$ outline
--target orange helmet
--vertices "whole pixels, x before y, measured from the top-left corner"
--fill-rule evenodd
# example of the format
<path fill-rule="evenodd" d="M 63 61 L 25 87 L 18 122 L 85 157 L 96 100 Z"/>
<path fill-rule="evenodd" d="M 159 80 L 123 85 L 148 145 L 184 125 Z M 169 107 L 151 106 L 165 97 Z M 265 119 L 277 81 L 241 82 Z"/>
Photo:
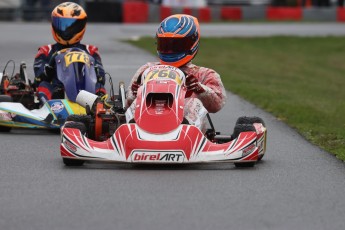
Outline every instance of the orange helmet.
<path fill-rule="evenodd" d="M 57 42 L 63 45 L 69 45 L 74 44 L 81 41 L 86 29 L 87 15 L 83 8 L 79 5 L 75 3 L 71 2 L 65 2 L 58 5 L 52 12 L 51 18 L 52 22 L 52 34 L 56 42 Z"/>
<path fill-rule="evenodd" d="M 189 15 L 183 14 L 177 14 L 168 17 L 161 22 L 160 26 L 157 31 L 156 35 L 157 45 L 157 52 L 161 63 L 178 67 L 182 66 L 192 60 L 195 56 L 197 52 L 199 47 L 200 35 L 200 29 L 199 24 L 197 18 Z"/>

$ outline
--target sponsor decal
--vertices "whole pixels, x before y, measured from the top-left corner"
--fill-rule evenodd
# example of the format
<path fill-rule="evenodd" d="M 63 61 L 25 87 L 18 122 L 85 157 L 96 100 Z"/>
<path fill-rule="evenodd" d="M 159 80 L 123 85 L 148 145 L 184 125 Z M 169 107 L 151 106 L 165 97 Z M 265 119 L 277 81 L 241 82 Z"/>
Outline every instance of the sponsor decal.
<path fill-rule="evenodd" d="M 64 106 L 62 102 L 55 102 L 51 104 L 51 110 L 55 113 L 60 113 L 62 110 L 63 112 Z"/>
<path fill-rule="evenodd" d="M 11 121 L 13 116 L 12 117 L 11 113 L 6 112 L 2 111 L 0 111 L 0 120 L 7 121 Z"/>
<path fill-rule="evenodd" d="M 77 147 L 69 141 L 67 140 L 65 140 L 64 143 L 65 147 L 72 152 L 76 152 L 77 151 Z"/>
<path fill-rule="evenodd" d="M 252 144 L 250 145 L 244 149 L 243 149 L 242 153 L 242 157 L 244 157 L 254 152 L 256 148 L 256 145 L 254 144 Z"/>
<path fill-rule="evenodd" d="M 159 162 L 163 163 L 165 162 L 176 163 L 180 163 L 184 161 L 185 156 L 183 152 L 179 151 L 134 151 L 131 156 L 132 163 L 133 162 Z"/>

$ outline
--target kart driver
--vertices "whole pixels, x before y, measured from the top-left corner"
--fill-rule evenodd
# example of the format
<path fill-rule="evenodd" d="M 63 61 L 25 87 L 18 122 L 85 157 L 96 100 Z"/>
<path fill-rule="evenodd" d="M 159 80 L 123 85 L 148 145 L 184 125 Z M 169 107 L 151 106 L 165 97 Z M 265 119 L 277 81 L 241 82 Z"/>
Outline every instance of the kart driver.
<path fill-rule="evenodd" d="M 208 68 L 195 65 L 191 63 L 192 60 L 198 52 L 200 36 L 200 30 L 197 18 L 184 14 L 177 14 L 168 17 L 162 21 L 156 33 L 157 48 L 157 52 L 160 62 L 150 62 L 140 67 L 136 72 L 127 91 L 127 99 L 126 103 L 129 108 L 127 112 L 133 116 L 135 105 L 135 100 L 139 86 L 137 82 L 138 77 L 149 67 L 158 64 L 169 65 L 180 68 L 187 76 L 186 80 L 187 94 L 185 102 L 184 116 L 188 120 L 189 124 L 195 125 L 205 132 L 206 126 L 206 113 L 217 113 L 224 105 L 226 101 L 226 93 L 219 74 L 215 71 Z"/>
<path fill-rule="evenodd" d="M 95 66 L 97 77 L 97 89 L 96 93 L 103 96 L 106 92 L 104 88 L 105 80 L 105 72 L 103 68 L 101 58 L 98 52 L 98 47 L 91 45 L 80 44 L 86 29 L 87 15 L 81 6 L 72 2 L 64 2 L 55 7 L 51 15 L 52 26 L 51 24 L 53 38 L 57 42 L 54 44 L 46 45 L 39 48 L 34 61 L 34 70 L 35 76 L 34 85 L 37 89 L 39 99 L 43 104 L 46 100 L 55 99 L 61 99 L 60 95 L 56 97 L 54 94 L 59 87 L 62 88 L 62 83 L 57 78 L 55 67 L 49 65 L 51 59 L 56 52 L 66 48 L 71 48 L 75 47 L 84 50 L 95 59 Z"/>

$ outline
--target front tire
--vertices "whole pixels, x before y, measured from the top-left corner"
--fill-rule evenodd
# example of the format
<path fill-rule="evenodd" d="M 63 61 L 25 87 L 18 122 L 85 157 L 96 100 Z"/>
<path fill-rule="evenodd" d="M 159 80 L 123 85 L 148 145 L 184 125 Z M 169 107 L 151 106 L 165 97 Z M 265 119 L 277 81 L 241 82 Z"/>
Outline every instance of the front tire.
<path fill-rule="evenodd" d="M 231 134 L 231 138 L 232 140 L 237 138 L 241 132 L 256 131 L 255 127 L 251 124 L 236 124 L 232 135 Z"/>
<path fill-rule="evenodd" d="M 87 129 L 84 123 L 80 122 L 73 121 L 69 121 L 65 123 L 64 128 L 72 128 L 79 129 L 82 135 L 84 135 L 86 133 Z"/>
<path fill-rule="evenodd" d="M 88 127 L 91 121 L 91 116 L 89 115 L 83 115 L 71 114 L 73 115 L 69 115 L 66 119 L 66 121 L 80 122 L 84 124 L 87 128 Z"/>
<path fill-rule="evenodd" d="M 7 133 L 11 131 L 12 127 L 4 126 L 0 126 L 0 133 Z"/>
<path fill-rule="evenodd" d="M 74 128 L 80 130 L 80 131 L 83 136 L 86 132 L 86 127 L 84 123 L 80 122 L 73 121 L 69 121 L 63 126 L 66 128 Z M 67 158 L 63 158 L 63 163 L 67 166 L 82 166 L 85 162 L 84 160 L 74 159 Z"/>
<path fill-rule="evenodd" d="M 67 166 L 81 166 L 86 162 L 83 160 L 78 160 L 66 158 L 63 158 L 63 163 Z"/>
<path fill-rule="evenodd" d="M 266 128 L 265 122 L 264 122 L 262 118 L 254 116 L 250 117 L 244 116 L 240 117 L 239 117 L 236 122 L 236 125 L 241 124 L 249 124 L 260 123 Z M 261 161 L 264 156 L 264 154 L 263 154 L 258 157 L 258 161 Z"/>
<path fill-rule="evenodd" d="M 242 163 L 234 163 L 235 167 L 238 168 L 249 168 L 254 167 L 254 166 L 256 162 L 246 162 Z"/>
<path fill-rule="evenodd" d="M 262 118 L 254 116 L 250 117 L 244 116 L 237 118 L 236 124 L 248 124 L 261 123 L 265 128 L 266 126 Z"/>

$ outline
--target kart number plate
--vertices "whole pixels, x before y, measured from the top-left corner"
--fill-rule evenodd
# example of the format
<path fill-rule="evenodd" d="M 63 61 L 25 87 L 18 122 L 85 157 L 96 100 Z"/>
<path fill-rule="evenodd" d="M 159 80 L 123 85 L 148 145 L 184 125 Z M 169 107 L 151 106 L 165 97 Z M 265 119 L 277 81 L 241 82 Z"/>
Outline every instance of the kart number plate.
<path fill-rule="evenodd" d="M 166 65 L 156 65 L 150 67 L 144 71 L 143 76 L 144 81 L 142 82 L 146 83 L 151 80 L 171 80 L 175 81 L 178 85 L 181 85 L 185 78 L 183 72 L 179 69 L 175 67 Z"/>
<path fill-rule="evenodd" d="M 64 56 L 65 62 L 67 67 L 71 64 L 76 62 L 80 62 L 84 63 L 89 66 L 90 66 L 90 61 L 89 57 L 86 53 L 82 52 L 78 52 L 74 51 L 75 52 L 70 52 Z"/>

